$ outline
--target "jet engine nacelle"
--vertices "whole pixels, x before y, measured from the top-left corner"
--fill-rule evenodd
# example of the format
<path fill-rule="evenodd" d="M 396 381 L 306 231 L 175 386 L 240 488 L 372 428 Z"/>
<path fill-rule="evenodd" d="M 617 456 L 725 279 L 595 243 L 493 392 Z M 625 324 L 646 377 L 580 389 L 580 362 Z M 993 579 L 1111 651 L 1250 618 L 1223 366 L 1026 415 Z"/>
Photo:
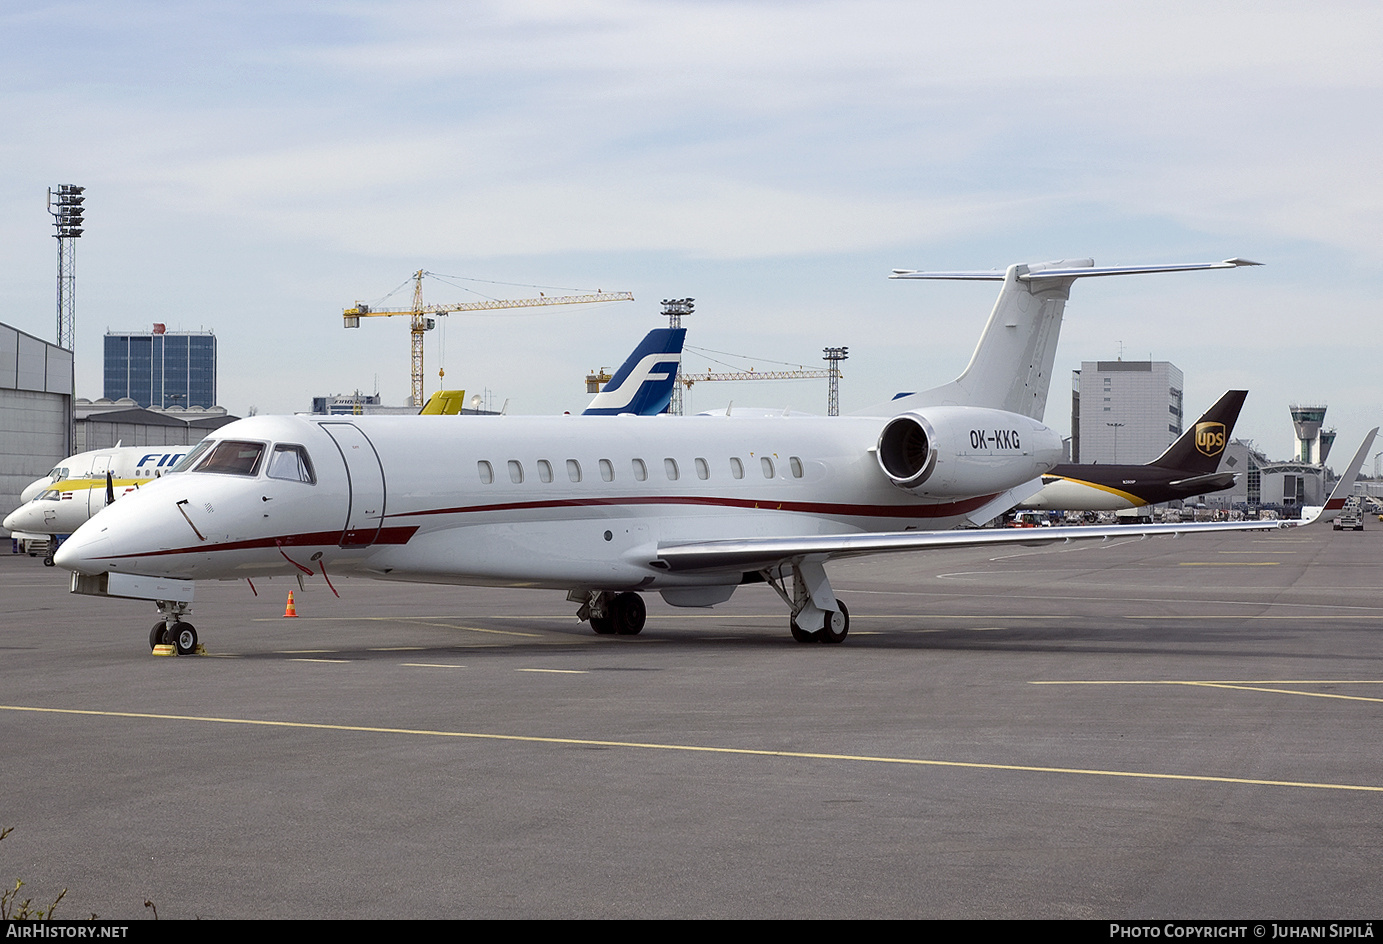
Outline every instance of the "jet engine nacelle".
<path fill-rule="evenodd" d="M 880 434 L 875 454 L 882 469 L 895 485 L 915 495 L 932 498 L 962 498 L 1001 492 L 1032 480 L 1063 461 L 1062 437 L 1035 419 L 1004 411 L 969 407 L 939 407 L 900 414 L 887 422 Z"/>

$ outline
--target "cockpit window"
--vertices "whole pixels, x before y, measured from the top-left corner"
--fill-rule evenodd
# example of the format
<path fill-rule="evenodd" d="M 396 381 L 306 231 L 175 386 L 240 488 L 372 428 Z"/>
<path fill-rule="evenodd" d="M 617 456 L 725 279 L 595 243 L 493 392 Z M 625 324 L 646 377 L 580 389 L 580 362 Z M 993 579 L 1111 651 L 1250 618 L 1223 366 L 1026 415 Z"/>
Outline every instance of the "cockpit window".
<path fill-rule="evenodd" d="M 44 491 L 34 500 L 41 501 L 60 501 L 62 495 L 61 491 L 54 489 Z"/>
<path fill-rule="evenodd" d="M 275 446 L 269 464 L 267 475 L 271 478 L 315 484 L 315 475 L 310 460 L 304 447 L 299 445 L 280 444 Z"/>
<path fill-rule="evenodd" d="M 171 472 L 182 472 L 186 471 L 201 458 L 204 453 L 215 443 L 210 440 L 203 440 L 190 452 L 181 459 L 171 468 L 166 471 Z"/>
<path fill-rule="evenodd" d="M 250 476 L 256 475 L 265 447 L 263 443 L 228 440 L 217 442 L 207 457 L 196 467 L 195 471 Z"/>

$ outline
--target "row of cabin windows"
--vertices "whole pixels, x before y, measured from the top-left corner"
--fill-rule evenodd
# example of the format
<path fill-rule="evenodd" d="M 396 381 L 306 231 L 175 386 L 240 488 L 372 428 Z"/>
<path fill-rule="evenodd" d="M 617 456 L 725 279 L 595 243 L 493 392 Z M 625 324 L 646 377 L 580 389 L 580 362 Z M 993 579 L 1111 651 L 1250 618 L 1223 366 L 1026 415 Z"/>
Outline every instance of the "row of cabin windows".
<path fill-rule="evenodd" d="M 507 461 L 508 479 L 516 485 L 525 482 L 525 470 L 521 461 L 512 459 Z M 549 460 L 541 459 L 536 462 L 538 480 L 548 484 L 554 481 L 554 467 Z M 492 484 L 495 480 L 494 466 L 488 460 L 478 460 L 477 467 L 481 484 Z M 573 484 L 583 480 L 583 471 L 579 460 L 567 459 L 565 463 L 566 476 Z M 631 459 L 632 476 L 637 481 L 647 481 L 649 477 L 648 465 L 642 458 Z M 612 483 L 615 479 L 615 466 L 610 459 L 599 459 L 598 466 L 601 481 Z M 677 460 L 669 457 L 663 460 L 664 473 L 669 481 L 680 480 L 682 473 Z M 693 460 L 694 471 L 697 478 L 704 481 L 711 477 L 711 467 L 706 459 L 698 457 Z M 734 479 L 745 479 L 745 464 L 739 457 L 729 457 L 729 471 Z M 762 474 L 767 479 L 775 479 L 776 471 L 774 459 L 764 456 L 759 458 Z M 804 468 L 801 458 L 793 456 L 787 461 L 793 478 L 804 478 Z"/>

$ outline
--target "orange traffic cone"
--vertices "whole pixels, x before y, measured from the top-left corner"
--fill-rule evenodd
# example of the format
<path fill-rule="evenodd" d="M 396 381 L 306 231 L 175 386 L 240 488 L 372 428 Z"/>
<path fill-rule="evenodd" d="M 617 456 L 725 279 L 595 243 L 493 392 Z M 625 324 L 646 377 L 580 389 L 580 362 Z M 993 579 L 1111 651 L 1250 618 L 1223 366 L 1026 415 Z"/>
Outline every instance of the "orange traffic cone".
<path fill-rule="evenodd" d="M 297 618 L 297 615 L 294 602 L 293 592 L 291 590 L 288 595 L 285 612 L 283 615 L 284 618 Z"/>

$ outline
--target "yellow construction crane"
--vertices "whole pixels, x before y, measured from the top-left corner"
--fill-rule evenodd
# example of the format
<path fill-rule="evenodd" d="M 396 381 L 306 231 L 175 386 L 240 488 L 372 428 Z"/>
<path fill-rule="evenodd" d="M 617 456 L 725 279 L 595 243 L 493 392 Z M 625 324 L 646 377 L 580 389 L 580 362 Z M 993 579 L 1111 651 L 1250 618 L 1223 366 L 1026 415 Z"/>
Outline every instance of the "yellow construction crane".
<path fill-rule="evenodd" d="M 411 317 L 411 378 L 414 403 L 419 406 L 424 402 L 423 389 L 423 334 L 435 326 L 435 320 L 426 316 L 432 314 L 444 315 L 453 312 L 489 310 L 634 300 L 632 292 L 596 293 L 581 295 L 549 296 L 542 294 L 536 298 L 506 300 L 500 299 L 449 304 L 422 304 L 422 279 L 428 272 L 420 270 L 414 274 L 415 287 L 412 306 L 408 308 L 373 308 L 357 300 L 356 307 L 343 310 L 345 328 L 358 328 L 360 317 L 407 315 Z"/>

